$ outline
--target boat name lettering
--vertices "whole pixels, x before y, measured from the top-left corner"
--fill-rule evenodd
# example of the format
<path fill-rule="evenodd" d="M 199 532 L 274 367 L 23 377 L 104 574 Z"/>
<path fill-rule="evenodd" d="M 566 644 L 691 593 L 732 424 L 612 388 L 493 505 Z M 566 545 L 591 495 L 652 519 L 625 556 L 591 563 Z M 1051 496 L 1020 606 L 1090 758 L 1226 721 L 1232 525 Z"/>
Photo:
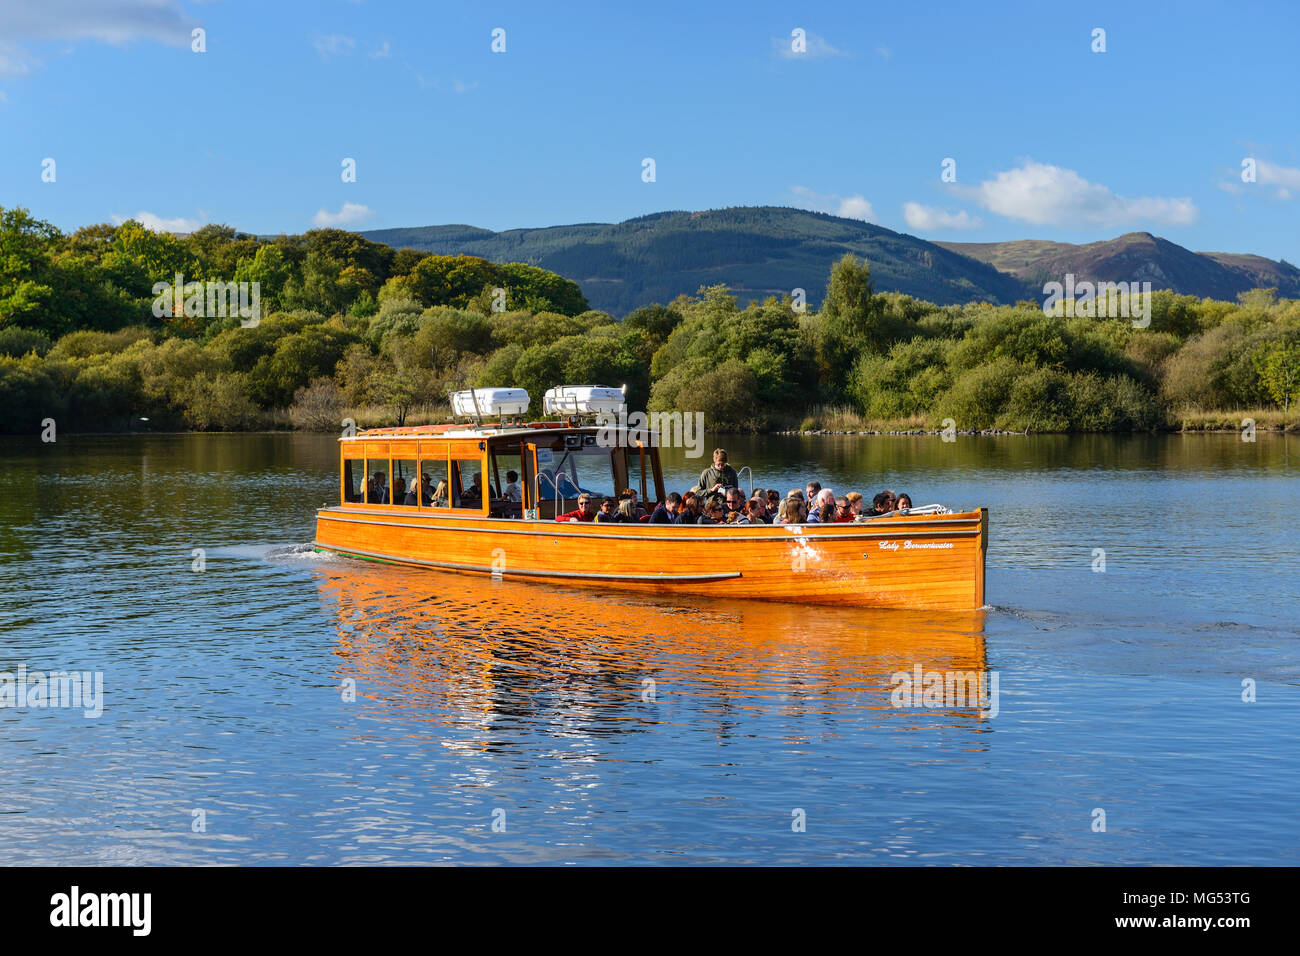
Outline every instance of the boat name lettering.
<path fill-rule="evenodd" d="M 934 550 L 939 549 L 952 549 L 955 545 L 951 542 L 916 542 L 908 539 L 901 542 L 903 550 L 924 549 Z M 895 540 L 878 541 L 878 547 L 883 550 L 895 551 L 899 550 L 900 542 Z"/>

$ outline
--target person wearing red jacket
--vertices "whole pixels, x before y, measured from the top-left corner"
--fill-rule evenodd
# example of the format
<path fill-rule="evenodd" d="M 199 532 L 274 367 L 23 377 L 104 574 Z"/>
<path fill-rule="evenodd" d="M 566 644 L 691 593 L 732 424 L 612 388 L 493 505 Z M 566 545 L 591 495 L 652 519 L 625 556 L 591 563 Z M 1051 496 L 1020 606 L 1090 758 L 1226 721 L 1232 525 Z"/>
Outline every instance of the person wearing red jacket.
<path fill-rule="evenodd" d="M 583 493 L 577 498 L 578 508 L 572 511 L 556 516 L 555 520 L 561 522 L 589 522 L 594 521 L 596 514 L 596 509 L 589 494 Z"/>

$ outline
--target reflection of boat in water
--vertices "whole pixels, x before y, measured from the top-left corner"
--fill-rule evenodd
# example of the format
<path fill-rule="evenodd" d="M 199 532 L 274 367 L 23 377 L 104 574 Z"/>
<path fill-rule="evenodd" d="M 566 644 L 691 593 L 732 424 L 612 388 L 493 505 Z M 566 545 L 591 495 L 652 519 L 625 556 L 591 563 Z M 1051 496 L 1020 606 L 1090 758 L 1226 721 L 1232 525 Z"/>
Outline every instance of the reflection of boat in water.
<path fill-rule="evenodd" d="M 649 593 L 855 606 L 971 610 L 983 606 L 987 509 L 939 514 L 895 513 L 847 523 L 715 525 L 555 521 L 579 505 L 570 495 L 582 489 L 612 494 L 616 489 L 634 488 L 650 506 L 667 498 L 657 448 L 628 429 L 559 423 L 507 424 L 503 423 L 376 429 L 340 439 L 340 503 L 317 510 L 316 548 L 354 557 L 403 565 L 559 585 L 564 584 Z M 514 409 L 527 408 L 526 392 L 522 395 Z"/>
<path fill-rule="evenodd" d="M 826 713 L 843 709 L 875 709 L 890 718 L 919 714 L 891 704 L 894 675 L 920 667 L 926 672 L 986 674 L 982 611 L 934 614 L 886 609 L 838 608 L 810 609 L 790 604 L 728 600 L 679 600 L 561 588 L 545 589 L 519 582 L 335 562 L 316 571 L 327 613 L 337 621 L 341 679 L 354 678 L 359 696 L 436 723 L 485 725 L 522 716 L 579 714 L 587 733 L 615 733 L 656 715 L 635 709 L 647 694 L 707 696 L 711 709 L 770 707 L 792 713 Z M 939 709 L 977 727 L 981 724 L 973 707 Z"/>

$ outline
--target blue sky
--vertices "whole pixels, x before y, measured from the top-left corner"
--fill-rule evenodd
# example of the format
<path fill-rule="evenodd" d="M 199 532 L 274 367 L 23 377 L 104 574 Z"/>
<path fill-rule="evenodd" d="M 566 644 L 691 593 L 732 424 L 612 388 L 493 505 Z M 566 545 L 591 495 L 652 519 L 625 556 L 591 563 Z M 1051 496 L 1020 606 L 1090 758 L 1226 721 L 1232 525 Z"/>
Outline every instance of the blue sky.
<path fill-rule="evenodd" d="M 1300 7 L 1290 3 L 884 4 L 467 4 L 365 0 L 175 2 L 167 0 L 0 0 L 0 206 L 22 205 L 64 229 L 134 216 L 179 230 L 218 221 L 255 233 L 300 232 L 320 224 L 362 229 L 461 222 L 496 229 L 624 219 L 660 210 L 770 204 L 822 209 L 933 239 L 967 241 L 1043 238 L 1082 243 L 1143 229 L 1197 250 L 1249 252 L 1300 263 L 1300 55 Z M 356 159 L 356 183 L 341 182 L 342 159 Z M 941 182 L 943 159 L 955 159 L 956 182 Z M 195 27 L 206 30 L 206 53 L 191 50 Z M 1242 160 L 1255 159 L 1256 182 L 1242 182 Z M 491 50 L 495 28 L 505 29 L 505 53 Z M 55 182 L 41 181 L 46 158 L 55 160 Z M 655 160 L 655 182 L 641 179 L 646 157 Z M 1095 28 L 1105 29 L 1105 51 L 1093 52 Z M 804 30 L 805 51 L 792 50 L 794 29 Z"/>

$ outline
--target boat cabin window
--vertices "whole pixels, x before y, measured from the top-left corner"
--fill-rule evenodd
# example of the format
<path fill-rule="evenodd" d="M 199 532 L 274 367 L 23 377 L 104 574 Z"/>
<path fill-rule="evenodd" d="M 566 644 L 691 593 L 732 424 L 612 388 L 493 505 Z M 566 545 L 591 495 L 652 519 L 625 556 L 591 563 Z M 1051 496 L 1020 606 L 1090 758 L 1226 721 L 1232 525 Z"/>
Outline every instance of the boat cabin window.
<path fill-rule="evenodd" d="M 488 486 L 491 498 L 490 514 L 494 517 L 522 518 L 523 462 L 520 445 L 491 446 L 489 457 L 489 467 Z"/>
<path fill-rule="evenodd" d="M 420 482 L 415 459 L 395 459 L 391 462 L 393 466 L 392 481 L 392 492 L 393 504 L 398 506 L 407 505 L 415 506 Z"/>
<path fill-rule="evenodd" d="M 445 458 L 425 458 L 420 461 L 420 471 L 421 481 L 428 475 L 427 491 L 422 494 L 421 506 L 427 507 L 444 508 L 448 507 L 447 462 Z"/>
<path fill-rule="evenodd" d="M 451 507 L 469 509 L 477 511 L 483 509 L 485 482 L 481 460 L 475 459 L 451 459 L 451 482 L 452 496 Z"/>
<path fill-rule="evenodd" d="M 342 476 L 344 501 L 348 503 L 361 503 L 363 499 L 364 480 L 366 471 L 364 458 L 345 458 L 343 462 L 343 472 Z"/>
<path fill-rule="evenodd" d="M 603 496 L 615 495 L 619 489 L 615 488 L 610 449 L 594 444 L 595 435 L 585 436 L 567 436 L 566 447 L 538 448 L 538 493 L 542 501 L 554 501 L 558 496 L 563 502 L 575 499 L 582 493 Z M 590 444 L 573 443 L 574 439 L 593 439 Z"/>
<path fill-rule="evenodd" d="M 366 458 L 366 504 L 386 504 L 391 503 L 391 485 L 389 472 L 390 461 L 386 458 L 380 459 Z"/>

